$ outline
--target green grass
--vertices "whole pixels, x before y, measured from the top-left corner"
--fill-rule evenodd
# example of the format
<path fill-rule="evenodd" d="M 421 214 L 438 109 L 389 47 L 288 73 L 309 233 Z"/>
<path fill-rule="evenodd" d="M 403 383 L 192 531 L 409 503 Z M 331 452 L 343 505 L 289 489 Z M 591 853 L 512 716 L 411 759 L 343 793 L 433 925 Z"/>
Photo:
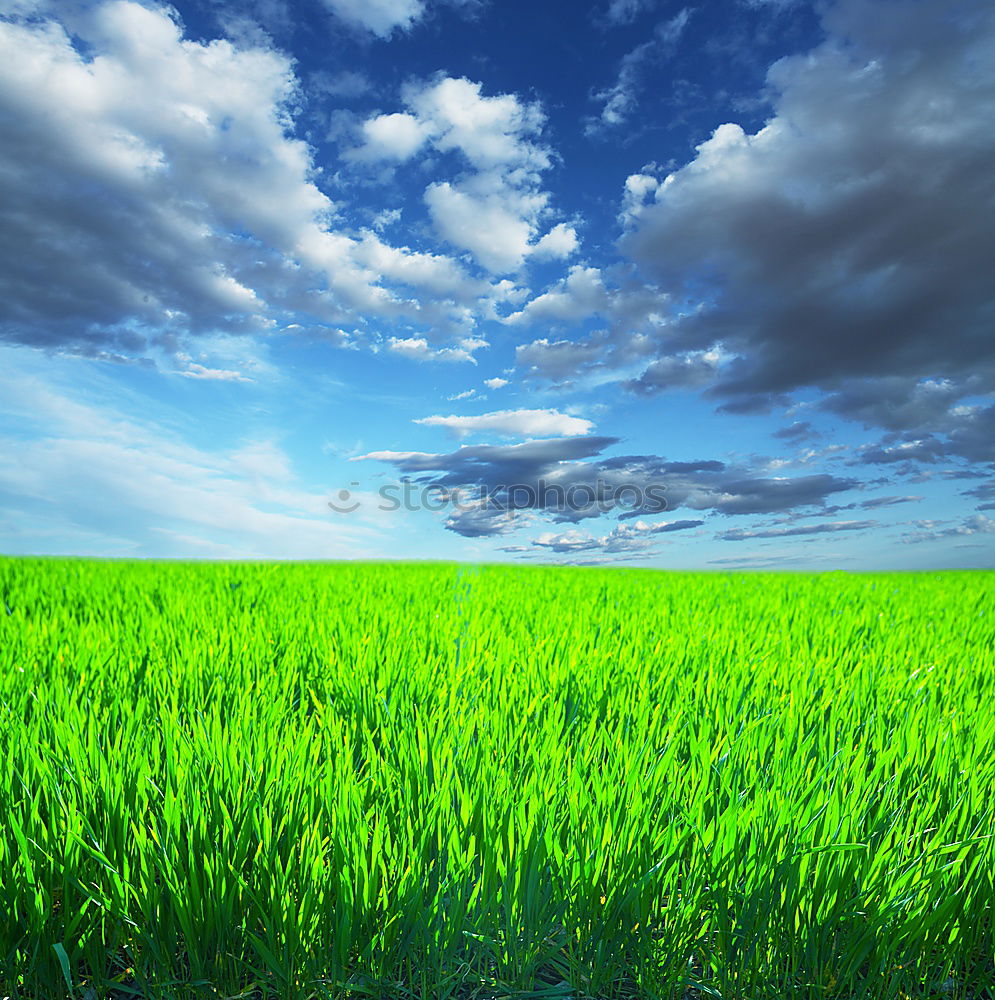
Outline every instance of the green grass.
<path fill-rule="evenodd" d="M 991 997 L 995 951 L 995 573 L 832 575 L 717 575 L 537 568 L 388 565 L 159 564 L 0 559 L 0 995 L 40 997 L 171 997 L 389 998 L 550 997 Z"/>

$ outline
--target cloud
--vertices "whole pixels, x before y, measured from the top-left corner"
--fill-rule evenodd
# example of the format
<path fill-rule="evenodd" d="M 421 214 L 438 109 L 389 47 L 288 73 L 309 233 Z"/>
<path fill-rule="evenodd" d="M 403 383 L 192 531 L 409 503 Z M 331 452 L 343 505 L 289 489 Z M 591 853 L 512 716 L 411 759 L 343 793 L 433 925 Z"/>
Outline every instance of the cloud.
<path fill-rule="evenodd" d="M 995 479 L 962 492 L 964 496 L 971 497 L 978 501 L 986 501 L 979 503 L 977 508 L 979 511 L 995 509 Z"/>
<path fill-rule="evenodd" d="M 424 425 L 444 427 L 460 438 L 472 433 L 493 433 L 505 437 L 560 437 L 574 435 L 586 435 L 595 427 L 591 421 L 561 413 L 551 409 L 522 409 L 497 411 L 474 416 L 432 416 L 418 419 L 413 422 Z"/>
<path fill-rule="evenodd" d="M 492 377 L 494 378 L 485 379 L 483 384 L 490 389 L 495 390 L 505 387 L 509 384 L 509 380 L 499 377 Z"/>
<path fill-rule="evenodd" d="M 653 8 L 658 0 L 612 0 L 605 12 L 605 20 L 612 25 L 622 25 L 629 24 L 641 14 Z"/>
<path fill-rule="evenodd" d="M 730 514 L 774 513 L 824 505 L 828 496 L 859 486 L 856 481 L 824 474 L 787 478 L 761 476 L 744 467 L 729 467 L 715 460 L 679 462 L 652 455 L 601 456 L 605 449 L 618 443 L 617 438 L 588 435 L 529 441 L 512 445 L 465 445 L 451 453 L 377 451 L 355 458 L 390 463 L 401 473 L 450 494 L 487 500 L 472 507 L 472 517 L 457 509 L 447 524 L 448 529 L 473 538 L 492 520 L 504 523 L 510 510 L 540 513 L 559 523 L 574 523 L 613 512 L 622 521 L 681 508 Z"/>
<path fill-rule="evenodd" d="M 181 356 L 187 367 L 176 372 L 183 377 L 200 380 L 234 382 L 251 382 L 252 379 L 235 370 L 225 369 L 212 369 Z"/>
<path fill-rule="evenodd" d="M 385 243 L 376 234 L 366 231 L 355 244 L 353 254 L 355 261 L 393 283 L 421 290 L 456 303 L 467 303 L 488 293 L 488 283 L 470 277 L 458 263 L 448 256 L 412 250 L 407 247 L 395 247 Z"/>
<path fill-rule="evenodd" d="M 536 242 L 531 252 L 534 257 L 542 259 L 564 259 L 569 257 L 579 248 L 579 241 L 575 229 L 563 223 L 559 223 Z"/>
<path fill-rule="evenodd" d="M 438 236 L 460 250 L 469 251 L 482 266 L 495 274 L 516 271 L 530 255 L 554 260 L 569 257 L 578 247 L 577 231 L 561 221 L 539 237 L 541 223 L 548 213 L 549 195 L 541 187 L 541 176 L 553 163 L 551 150 L 540 140 L 545 118 L 539 103 L 524 102 L 512 94 L 484 95 L 480 84 L 464 78 L 438 77 L 431 81 L 407 84 L 402 95 L 407 111 L 376 115 L 362 125 L 362 143 L 344 155 L 353 162 L 405 162 L 428 145 L 438 154 L 454 154 L 462 172 L 452 179 L 432 181 L 425 189 L 424 200 Z"/>
<path fill-rule="evenodd" d="M 463 186 L 440 182 L 432 185 L 426 190 L 425 201 L 436 229 L 442 238 L 457 248 L 469 250 L 482 265 L 493 273 L 507 273 L 519 267 L 530 250 L 529 242 L 535 228 L 534 220 L 545 203 L 545 198 L 532 192 L 502 189 L 478 193 Z"/>
<path fill-rule="evenodd" d="M 916 522 L 920 530 L 906 534 L 901 540 L 905 543 L 915 544 L 934 541 L 947 538 L 979 535 L 986 535 L 995 533 L 995 519 L 979 513 L 967 518 L 959 524 L 945 528 L 939 527 L 939 523 L 934 521 L 922 521 Z"/>
<path fill-rule="evenodd" d="M 862 531 L 877 526 L 879 522 L 871 521 L 837 521 L 817 524 L 779 528 L 758 529 L 754 530 L 734 529 L 716 534 L 717 538 L 728 541 L 737 541 L 759 539 L 778 538 L 790 536 L 805 536 L 854 531 Z"/>
<path fill-rule="evenodd" d="M 637 379 L 630 380 L 624 383 L 625 387 L 636 394 L 645 395 L 654 395 L 664 390 L 698 388 L 708 385 L 715 379 L 723 356 L 720 350 L 713 349 L 708 351 L 695 351 L 674 355 L 654 361 Z"/>
<path fill-rule="evenodd" d="M 876 509 L 911 502 L 919 502 L 925 498 L 920 495 L 906 495 L 904 496 L 887 496 L 867 499 L 854 506 L 867 510 L 870 509 Z"/>
<path fill-rule="evenodd" d="M 401 338 L 391 337 L 388 343 L 388 350 L 411 360 L 420 361 L 467 362 L 473 364 L 478 364 L 472 352 L 488 346 L 486 341 L 473 338 L 467 338 L 460 342 L 460 346 L 454 348 L 444 347 L 434 347 L 424 338 Z"/>
<path fill-rule="evenodd" d="M 661 22 L 657 25 L 651 38 L 637 46 L 625 55 L 620 62 L 615 82 L 610 86 L 594 93 L 593 99 L 602 105 L 600 114 L 588 120 L 585 131 L 589 135 L 595 135 L 607 129 L 623 125 L 635 111 L 638 93 L 646 68 L 655 61 L 667 55 L 679 40 L 691 17 L 692 9 L 685 7 L 669 19 Z M 632 20 L 639 8 L 648 6 L 644 3 L 623 0 L 623 3 L 613 3 L 608 12 L 610 21 L 614 10 L 618 16 L 614 23 L 625 23 L 623 18 L 631 13 L 627 20 Z"/>
<path fill-rule="evenodd" d="M 917 461 L 931 464 L 946 458 L 947 452 L 945 445 L 936 438 L 929 438 L 902 441 L 893 444 L 864 447 L 859 453 L 859 461 L 871 464 L 891 464 Z"/>
<path fill-rule="evenodd" d="M 631 524 L 620 524 L 604 535 L 596 536 L 573 529 L 561 533 L 547 532 L 532 540 L 531 545 L 558 553 L 570 553 L 592 551 L 600 551 L 607 554 L 630 553 L 648 553 L 654 550 L 654 540 L 657 535 L 698 527 L 704 524 L 703 520 L 684 520 L 651 524 L 641 521 Z"/>
<path fill-rule="evenodd" d="M 89 353 L 146 354 L 157 348 L 170 351 L 188 335 L 269 330 L 302 317 L 309 326 L 403 319 L 453 336 L 465 336 L 493 289 L 446 256 L 389 246 L 370 232 L 358 238 L 338 228 L 338 208 L 314 182 L 318 175 L 310 148 L 294 135 L 293 111 L 300 95 L 290 58 L 268 47 L 188 40 L 167 11 L 111 0 L 73 16 L 72 31 L 46 17 L 0 21 L 0 119 L 5 127 L 0 150 L 0 337 L 9 341 Z M 414 142 L 396 129 L 372 127 L 381 144 Z"/>
<path fill-rule="evenodd" d="M 398 31 L 407 32 L 419 21 L 425 17 L 430 8 L 446 5 L 456 8 L 471 9 L 480 5 L 478 0 L 322 0 L 330 11 L 347 24 L 382 39 L 388 39 Z"/>
<path fill-rule="evenodd" d="M 773 432 L 773 436 L 793 444 L 797 444 L 803 441 L 811 440 L 820 436 L 820 434 L 809 421 L 795 421 L 790 425 Z"/>
<path fill-rule="evenodd" d="M 397 29 L 408 30 L 425 12 L 425 3 L 420 0 L 323 0 L 326 6 L 346 23 L 369 31 L 380 38 L 387 38 Z"/>
<path fill-rule="evenodd" d="M 571 322 L 595 313 L 608 306 L 609 296 L 599 268 L 576 265 L 571 267 L 568 275 L 551 290 L 531 300 L 523 310 L 509 316 L 506 321 L 510 324 L 551 320 Z"/>
<path fill-rule="evenodd" d="M 413 115 L 405 113 L 381 114 L 365 121 L 362 126 L 363 145 L 345 153 L 347 158 L 357 160 L 389 160 L 404 161 L 412 156 L 422 147 L 429 137 L 430 126 Z"/>
<path fill-rule="evenodd" d="M 710 392 L 741 413 L 802 388 L 816 387 L 836 393 L 827 405 L 836 412 L 884 426 L 913 422 L 921 432 L 941 398 L 947 413 L 954 400 L 995 388 L 995 290 L 987 263 L 995 257 L 995 231 L 989 223 L 995 203 L 995 135 L 989 125 L 995 115 L 995 10 L 986 4 L 924 0 L 915 4 L 850 0 L 825 9 L 826 41 L 811 52 L 779 61 L 768 72 L 774 115 L 755 135 L 732 123 L 723 124 L 698 148 L 696 158 L 655 185 L 644 184 L 629 195 L 630 226 L 621 247 L 651 280 L 689 304 L 661 333 L 661 354 L 721 346 L 735 358 L 721 370 Z M 956 451 L 990 456 L 991 452 L 967 427 Z M 886 407 L 871 400 L 886 379 L 890 397 L 911 400 Z"/>

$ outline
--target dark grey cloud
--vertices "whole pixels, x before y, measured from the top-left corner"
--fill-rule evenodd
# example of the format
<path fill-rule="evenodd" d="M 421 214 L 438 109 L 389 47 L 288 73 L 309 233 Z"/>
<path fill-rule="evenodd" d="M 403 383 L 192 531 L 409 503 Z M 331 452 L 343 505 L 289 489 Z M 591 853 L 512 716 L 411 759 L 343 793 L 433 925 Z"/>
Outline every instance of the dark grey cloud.
<path fill-rule="evenodd" d="M 758 478 L 733 480 L 722 484 L 725 495 L 715 500 L 715 509 L 728 514 L 747 514 L 770 513 L 823 502 L 826 497 L 834 493 L 851 489 L 858 485 L 855 480 L 838 478 L 828 473 L 789 478 Z"/>
<path fill-rule="evenodd" d="M 961 405 L 953 406 L 949 412 L 933 422 L 935 433 L 922 427 L 887 434 L 875 444 L 863 448 L 858 451 L 855 463 L 884 464 L 908 463 L 910 472 L 915 472 L 915 463 L 924 463 L 930 465 L 957 461 L 984 464 L 995 463 L 995 405 Z"/>
<path fill-rule="evenodd" d="M 773 433 L 774 437 L 796 444 L 817 438 L 821 436 L 820 432 L 814 428 L 810 421 L 795 421 L 789 426 L 781 428 Z"/>
<path fill-rule="evenodd" d="M 663 358 L 653 362 L 639 377 L 625 383 L 626 388 L 639 395 L 654 395 L 664 390 L 700 388 L 710 384 L 715 380 L 717 373 L 716 357 L 703 352 L 697 352 L 683 355 Z"/>
<path fill-rule="evenodd" d="M 887 377 L 861 380 L 825 397 L 820 404 L 821 409 L 860 423 L 869 428 L 884 428 L 889 432 L 876 444 L 861 452 L 866 461 L 880 464 L 909 459 L 931 463 L 961 459 L 971 462 L 995 462 L 995 407 L 984 402 L 986 382 L 978 376 L 970 375 L 963 379 L 922 379 L 914 382 L 900 377 Z"/>
<path fill-rule="evenodd" d="M 948 457 L 947 445 L 935 437 L 930 436 L 921 439 L 905 440 L 897 437 L 886 440 L 881 444 L 860 449 L 858 461 L 870 464 L 891 464 L 911 462 L 935 463 Z"/>
<path fill-rule="evenodd" d="M 756 475 L 749 469 L 712 460 L 673 462 L 656 455 L 602 456 L 602 452 L 619 441 L 615 438 L 592 436 L 530 441 L 519 444 L 466 446 L 450 453 L 372 452 L 360 459 L 387 462 L 404 474 L 451 497 L 459 505 L 447 522 L 448 529 L 470 538 L 505 533 L 508 528 L 508 512 L 538 512 L 558 523 L 576 523 L 610 513 L 625 521 L 681 508 L 727 514 L 761 514 L 824 506 L 827 497 L 860 486 L 856 480 L 823 474 L 784 478 Z M 476 502 L 486 496 L 488 503 Z"/>
<path fill-rule="evenodd" d="M 981 501 L 976 508 L 978 511 L 995 510 L 995 480 L 992 480 L 962 492 L 963 496 L 974 498 L 976 500 Z"/>
<path fill-rule="evenodd" d="M 728 541 L 780 538 L 790 536 L 808 536 L 853 531 L 863 531 L 878 525 L 877 521 L 837 521 L 810 525 L 776 528 L 746 529 L 733 529 L 716 534 L 716 538 Z"/>
<path fill-rule="evenodd" d="M 925 498 L 920 495 L 908 495 L 904 496 L 887 496 L 869 499 L 862 501 L 855 506 L 865 510 L 878 509 L 882 508 L 910 502 L 918 502 Z M 849 509 L 842 507 L 838 509 Z"/>
<path fill-rule="evenodd" d="M 587 311 L 608 318 L 612 330 L 577 341 L 537 341 L 519 353 L 531 371 L 564 379 L 597 368 L 626 369 L 645 356 L 644 371 L 623 384 L 643 396 L 677 388 L 700 388 L 728 414 L 765 413 L 789 403 L 794 392 L 816 388 L 826 393 L 822 410 L 902 437 L 881 447 L 933 438 L 934 460 L 995 461 L 995 417 L 986 409 L 995 386 L 995 292 L 991 263 L 995 258 L 995 129 L 995 8 L 986 0 L 841 0 L 822 9 L 826 40 L 809 53 L 775 62 L 767 77 L 773 116 L 755 135 L 731 123 L 720 125 L 690 163 L 661 180 L 653 171 L 632 175 L 626 183 L 622 251 L 642 274 L 644 291 L 657 299 L 620 324 L 612 305 L 624 291 L 605 287 Z M 533 304 L 559 303 L 565 290 L 554 290 Z M 889 460 L 880 449 L 869 461 Z"/>
<path fill-rule="evenodd" d="M 995 151 L 995 65 L 989 56 L 995 33 L 995 8 L 976 0 L 892 3 L 842 2 L 826 13 L 827 41 L 811 53 L 774 64 L 769 75 L 776 113 L 761 133 L 749 137 L 736 125 L 723 125 L 699 150 L 698 158 L 657 190 L 655 202 L 643 208 L 622 246 L 661 285 L 687 297 L 705 281 L 714 291 L 714 303 L 676 320 L 671 343 L 700 349 L 720 342 L 738 355 L 715 385 L 717 396 L 739 398 L 879 376 L 964 378 L 982 372 L 990 384 L 995 368 L 995 296 L 990 263 L 995 257 L 995 174 L 990 167 Z"/>
<path fill-rule="evenodd" d="M 815 517 L 826 517 L 852 511 L 866 511 L 883 509 L 907 503 L 920 502 L 925 499 L 922 495 L 907 495 L 903 496 L 887 496 L 871 498 L 861 501 L 856 501 L 844 504 L 824 505 L 814 509 L 805 509 L 793 510 L 777 517 L 762 527 L 776 527 L 787 524 L 792 524 Z M 862 488 L 867 488 L 868 483 L 864 483 Z"/>

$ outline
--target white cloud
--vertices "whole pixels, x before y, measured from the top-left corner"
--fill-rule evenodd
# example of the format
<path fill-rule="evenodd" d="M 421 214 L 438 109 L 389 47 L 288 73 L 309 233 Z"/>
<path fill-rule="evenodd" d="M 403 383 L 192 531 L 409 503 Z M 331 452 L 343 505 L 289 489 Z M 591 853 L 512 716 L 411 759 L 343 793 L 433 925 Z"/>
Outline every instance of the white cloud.
<path fill-rule="evenodd" d="M 412 250 L 407 247 L 395 247 L 385 243 L 373 232 L 366 232 L 356 244 L 353 255 L 355 260 L 365 267 L 394 283 L 404 284 L 461 303 L 471 302 L 475 297 L 486 295 L 490 289 L 486 282 L 471 278 L 459 264 L 448 256 Z"/>
<path fill-rule="evenodd" d="M 364 141 L 362 145 L 346 154 L 347 158 L 363 160 L 389 160 L 404 161 L 414 155 L 424 144 L 429 137 L 430 125 L 405 112 L 379 115 L 364 122 L 362 128 Z"/>
<path fill-rule="evenodd" d="M 474 351 L 489 346 L 486 341 L 476 338 L 465 338 L 459 342 L 459 346 L 454 348 L 433 346 L 424 338 L 390 338 L 388 345 L 389 350 L 411 360 L 422 361 L 467 362 L 476 365 L 477 361 L 473 355 Z"/>
<path fill-rule="evenodd" d="M 601 272 L 598 268 L 576 265 L 571 268 L 567 277 L 559 282 L 553 289 L 536 297 L 521 310 L 509 316 L 505 322 L 516 324 L 525 322 L 554 320 L 568 322 L 577 320 L 606 309 L 610 303 L 609 293 L 604 284 Z"/>
<path fill-rule="evenodd" d="M 436 153 L 456 153 L 462 170 L 454 178 L 429 183 L 424 198 L 437 233 L 451 246 L 470 252 L 483 267 L 494 273 L 514 272 L 532 254 L 548 258 L 566 258 L 578 248 L 575 229 L 560 222 L 536 241 L 548 211 L 549 195 L 541 188 L 541 176 L 552 164 L 552 152 L 540 139 L 545 119 L 539 104 L 523 102 L 515 94 L 484 95 L 480 84 L 463 78 L 443 77 L 430 82 L 405 86 L 403 96 L 408 111 L 378 115 L 363 123 L 363 143 L 344 155 L 353 162 L 407 160 L 428 143 Z"/>
<path fill-rule="evenodd" d="M 463 154 L 472 166 L 480 170 L 496 168 L 542 171 L 550 165 L 550 152 L 536 140 L 546 119 L 537 103 L 522 103 L 513 93 L 487 97 L 481 93 L 481 84 L 462 78 L 447 77 L 427 85 L 408 87 L 405 94 L 406 102 L 421 120 L 429 123 L 437 135 L 436 144 L 441 151 L 456 150 Z"/>
<path fill-rule="evenodd" d="M 515 192 L 499 191 L 480 196 L 446 182 L 432 184 L 426 191 L 425 200 L 437 231 L 446 241 L 459 248 L 469 250 L 484 267 L 495 273 L 504 273 L 518 268 L 529 251 L 529 241 L 535 226 L 534 219 L 538 205 L 527 206 L 524 199 Z"/>
<path fill-rule="evenodd" d="M 575 252 L 579 244 L 578 238 L 574 228 L 560 222 L 555 226 L 538 241 L 531 252 L 537 257 L 553 259 L 565 259 Z"/>
<path fill-rule="evenodd" d="M 327 7 L 348 24 L 367 30 L 381 38 L 389 37 L 396 29 L 407 30 L 423 15 L 426 6 L 422 0 L 323 0 Z"/>
<path fill-rule="evenodd" d="M 372 235 L 358 239 L 335 228 L 337 208 L 318 186 L 311 149 L 293 135 L 292 108 L 299 90 L 289 58 L 269 48 L 247 48 L 223 39 L 204 43 L 186 40 L 169 13 L 124 0 L 110 0 L 75 16 L 72 34 L 54 20 L 0 21 L 0 113 L 7 124 L 0 152 L 0 336 L 45 347 L 66 346 L 85 352 L 142 353 L 150 342 L 218 331 L 270 330 L 294 314 L 331 327 L 400 318 L 465 337 L 490 290 L 466 279 L 458 263 L 443 255 L 390 247 Z M 413 146 L 423 125 L 405 116 L 384 116 L 369 125 L 371 140 L 400 156 Z"/>
<path fill-rule="evenodd" d="M 654 194 L 659 185 L 658 179 L 651 175 L 643 173 L 637 173 L 628 176 L 624 184 L 623 205 L 620 219 L 625 223 L 631 222 L 639 213 L 646 203 L 648 197 Z"/>
<path fill-rule="evenodd" d="M 241 382 L 251 382 L 252 379 L 235 370 L 223 369 L 212 369 L 192 361 L 187 361 L 184 369 L 178 371 L 177 374 L 187 378 L 212 381 Z"/>
<path fill-rule="evenodd" d="M 444 427 L 460 438 L 472 433 L 493 433 L 505 437 L 524 437 L 529 438 L 586 435 L 594 428 L 592 421 L 561 413 L 551 409 L 523 409 L 498 411 L 474 416 L 432 416 L 415 420 L 419 424 Z"/>
<path fill-rule="evenodd" d="M 495 377 L 484 380 L 484 385 L 492 390 L 496 390 L 509 384 L 509 380 L 499 377 Z"/>

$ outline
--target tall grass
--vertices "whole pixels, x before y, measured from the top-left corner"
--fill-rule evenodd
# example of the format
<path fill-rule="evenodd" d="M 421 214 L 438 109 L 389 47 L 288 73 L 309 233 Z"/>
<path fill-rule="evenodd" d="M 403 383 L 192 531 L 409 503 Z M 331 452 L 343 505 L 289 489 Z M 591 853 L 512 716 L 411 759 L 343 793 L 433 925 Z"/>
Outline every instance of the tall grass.
<path fill-rule="evenodd" d="M 210 565 L 1 560 L 0 576 L 0 996 L 341 998 L 596 997 L 979 997 L 992 988 L 995 951 L 995 574 L 865 575 L 730 575 L 434 565 Z"/>

